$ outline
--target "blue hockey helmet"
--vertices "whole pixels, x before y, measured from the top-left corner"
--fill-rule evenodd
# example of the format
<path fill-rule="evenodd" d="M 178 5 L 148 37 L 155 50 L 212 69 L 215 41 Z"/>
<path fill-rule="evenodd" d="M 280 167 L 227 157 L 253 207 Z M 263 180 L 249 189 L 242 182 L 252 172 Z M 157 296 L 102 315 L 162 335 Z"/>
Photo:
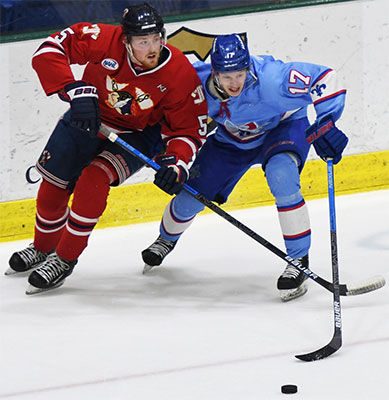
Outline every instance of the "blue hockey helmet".
<path fill-rule="evenodd" d="M 228 35 L 219 35 L 214 39 L 211 54 L 211 61 L 212 67 L 215 72 L 227 72 L 244 70 L 250 66 L 250 55 L 246 44 L 239 34 L 230 34 Z"/>

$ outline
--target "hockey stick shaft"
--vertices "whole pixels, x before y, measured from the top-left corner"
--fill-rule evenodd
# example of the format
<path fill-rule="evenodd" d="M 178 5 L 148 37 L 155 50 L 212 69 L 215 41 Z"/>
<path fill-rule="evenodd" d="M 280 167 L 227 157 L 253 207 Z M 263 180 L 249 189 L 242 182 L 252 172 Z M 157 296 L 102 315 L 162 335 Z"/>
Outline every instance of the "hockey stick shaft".
<path fill-rule="evenodd" d="M 342 345 L 342 329 L 341 312 L 339 280 L 338 255 L 337 242 L 336 223 L 335 200 L 334 175 L 332 158 L 327 160 L 328 199 L 329 201 L 330 229 L 331 259 L 333 284 L 333 303 L 334 325 L 334 333 L 330 343 L 318 350 L 310 353 L 296 356 L 299 359 L 305 361 L 313 361 L 322 359 L 329 356 L 340 349 Z"/>
<path fill-rule="evenodd" d="M 308 268 L 303 266 L 298 260 L 290 257 L 281 250 L 229 214 L 185 183 L 182 188 L 204 205 L 226 220 L 285 261 L 292 264 L 310 278 L 331 292 L 333 292 L 333 284 L 322 278 L 313 272 Z M 111 141 L 115 143 L 128 152 L 156 171 L 160 170 L 160 166 L 151 159 L 139 151 L 114 133 L 107 134 L 104 132 L 100 132 Z M 382 284 L 382 278 L 372 281 L 366 281 L 363 286 L 355 285 L 354 287 L 355 293 L 351 293 L 352 294 L 360 294 L 375 290 L 381 287 L 385 284 L 384 280 Z M 347 286 L 343 284 L 339 286 L 340 294 L 344 296 L 350 295 Z"/>
<path fill-rule="evenodd" d="M 341 330 L 342 328 L 341 313 L 339 281 L 338 255 L 337 240 L 336 217 L 335 206 L 335 190 L 334 183 L 333 160 L 328 158 L 327 163 L 328 189 L 330 220 L 330 233 L 331 253 L 332 263 L 333 293 L 334 317 L 335 332 L 334 337 L 337 335 L 341 346 Z"/>

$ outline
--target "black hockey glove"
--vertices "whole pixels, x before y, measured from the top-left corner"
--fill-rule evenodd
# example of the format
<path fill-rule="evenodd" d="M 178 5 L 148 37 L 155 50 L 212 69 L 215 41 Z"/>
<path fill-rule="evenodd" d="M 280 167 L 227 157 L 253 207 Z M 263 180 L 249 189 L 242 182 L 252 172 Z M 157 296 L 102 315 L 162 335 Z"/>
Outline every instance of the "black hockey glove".
<path fill-rule="evenodd" d="M 335 126 L 332 115 L 328 115 L 311 125 L 305 132 L 307 141 L 310 145 L 312 142 L 316 152 L 323 160 L 328 158 L 332 158 L 335 165 L 342 159 L 342 153 L 348 142 L 347 136 Z"/>
<path fill-rule="evenodd" d="M 69 84 L 64 87 L 64 91 L 60 94 L 60 98 L 65 101 L 69 101 L 71 108 L 70 125 L 83 131 L 88 133 L 93 138 L 97 136 L 101 122 L 100 117 L 100 113 L 97 90 L 94 86 L 90 85 L 83 81 L 76 81 L 73 83 Z"/>
<path fill-rule="evenodd" d="M 153 160 L 162 167 L 156 172 L 154 180 L 154 184 L 163 190 L 167 193 L 171 195 L 176 194 L 182 189 L 182 185 L 186 182 L 189 177 L 189 172 L 185 164 L 177 159 L 177 155 L 162 155 L 157 157 Z"/>

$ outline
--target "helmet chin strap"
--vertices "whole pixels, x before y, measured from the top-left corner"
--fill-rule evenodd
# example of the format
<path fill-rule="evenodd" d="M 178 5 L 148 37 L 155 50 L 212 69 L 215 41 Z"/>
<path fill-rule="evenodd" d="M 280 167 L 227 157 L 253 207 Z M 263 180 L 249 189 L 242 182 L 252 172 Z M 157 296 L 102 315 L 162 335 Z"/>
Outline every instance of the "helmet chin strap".
<path fill-rule="evenodd" d="M 142 64 L 134 55 L 132 47 L 129 42 L 126 36 L 123 41 L 123 42 L 125 46 L 129 56 L 132 62 L 134 62 L 139 65 L 143 65 Z"/>
<path fill-rule="evenodd" d="M 223 88 L 220 83 L 218 75 L 218 73 L 214 71 L 212 74 L 214 85 L 215 88 L 220 96 L 224 99 L 229 98 L 230 96 Z"/>
<path fill-rule="evenodd" d="M 131 61 L 139 65 L 143 65 L 134 55 L 131 45 L 129 43 L 125 43 L 126 48 Z"/>

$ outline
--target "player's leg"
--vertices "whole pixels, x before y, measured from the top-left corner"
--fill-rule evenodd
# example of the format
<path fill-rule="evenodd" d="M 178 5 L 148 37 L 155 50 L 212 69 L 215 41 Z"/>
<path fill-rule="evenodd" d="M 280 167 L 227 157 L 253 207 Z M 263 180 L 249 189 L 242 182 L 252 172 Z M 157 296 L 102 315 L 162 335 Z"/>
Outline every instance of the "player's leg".
<path fill-rule="evenodd" d="M 26 248 L 13 254 L 9 261 L 10 269 L 5 273 L 24 272 L 36 267 L 46 259 L 49 253 L 54 251 L 61 236 L 69 214 L 68 203 L 71 192 L 72 181 L 76 170 L 78 161 L 76 156 L 78 147 L 86 147 L 90 141 L 89 137 L 70 127 L 67 122 L 67 115 L 58 123 L 37 162 L 36 169 L 41 174 L 43 179 L 38 192 L 37 199 L 36 220 L 34 238 L 33 243 Z M 98 146 L 98 141 L 94 144 Z"/>
<path fill-rule="evenodd" d="M 279 132 L 279 141 L 280 145 L 271 147 L 274 152 L 265 162 L 265 171 L 268 184 L 275 199 L 281 228 L 287 253 L 291 257 L 300 261 L 304 266 L 308 267 L 308 256 L 311 240 L 311 234 L 308 210 L 301 192 L 300 179 L 300 172 L 305 161 L 309 146 L 297 136 L 306 125 L 305 121 L 299 120 L 283 125 Z M 282 300 L 287 301 L 305 294 L 308 289 L 304 283 L 306 276 L 292 265 L 288 264 L 285 270 L 278 280 L 277 287 L 280 291 Z M 286 146 L 284 142 L 289 142 Z"/>
<path fill-rule="evenodd" d="M 45 254 L 46 258 L 36 271 L 32 272 L 29 277 L 29 282 L 34 284 L 34 278 L 45 264 L 49 263 L 55 271 L 71 271 L 75 264 L 66 259 L 64 265 L 56 252 L 59 243 L 66 229 L 69 215 L 68 201 L 74 187 L 75 182 L 83 169 L 98 151 L 104 140 L 97 138 L 91 138 L 79 130 L 69 126 L 68 120 L 69 114 L 65 114 L 64 118 L 59 121 L 37 163 L 36 167 L 43 179 L 37 198 L 37 209 L 34 242 L 34 248 Z M 50 280 L 54 277 L 47 274 L 44 281 Z M 53 264 L 60 264 L 58 268 Z"/>
<path fill-rule="evenodd" d="M 214 136 L 210 136 L 200 151 L 190 170 L 190 178 L 187 184 L 210 200 L 220 203 L 225 202 L 233 188 L 241 177 L 247 170 L 251 164 L 251 159 L 255 156 L 255 151 L 246 151 L 240 150 L 233 146 L 224 144 L 217 141 Z M 188 229 L 197 214 L 204 209 L 204 205 L 185 191 L 181 191 L 178 195 L 169 202 L 163 214 L 160 226 L 160 234 L 154 243 L 142 252 L 142 257 L 145 263 L 144 273 L 154 266 L 160 265 L 164 259 L 174 248 L 181 235 Z"/>
<path fill-rule="evenodd" d="M 204 205 L 186 192 L 182 191 L 177 195 L 167 205 L 163 214 L 160 226 L 160 234 L 154 242 L 146 249 L 142 251 L 142 258 L 145 263 L 144 272 L 148 272 L 152 267 L 160 265 L 164 259 L 174 248 L 178 240 L 184 232 L 192 223 L 196 215 L 204 209 Z"/>
<path fill-rule="evenodd" d="M 95 226 L 106 207 L 110 186 L 119 185 L 142 167 L 143 163 L 111 142 L 106 141 L 103 145 L 103 149 L 97 157 L 87 166 L 83 170 L 75 185 L 70 213 L 65 227 L 56 247 L 55 260 L 50 256 L 46 262 L 29 276 L 29 282 L 34 287 L 46 290 L 54 287 L 58 287 L 71 272 L 79 257 L 88 245 L 88 240 Z M 122 135 L 127 140 L 132 144 L 141 147 L 138 142 L 141 134 Z"/>
<path fill-rule="evenodd" d="M 75 187 L 73 195 L 73 201 L 66 225 L 56 247 L 56 252 L 47 259 L 45 263 L 30 275 L 29 282 L 32 286 L 42 289 L 46 289 L 57 287 L 62 284 L 65 278 L 70 275 L 79 257 L 87 246 L 89 237 L 99 219 L 106 207 L 106 202 L 109 191 L 109 185 L 117 177 L 117 173 L 110 163 L 103 159 L 95 158 L 91 164 L 84 169 Z"/>
<path fill-rule="evenodd" d="M 43 180 L 38 191 L 35 229 L 34 240 L 27 248 L 16 252 L 12 255 L 9 261 L 10 268 L 6 271 L 6 276 L 15 273 L 28 271 L 42 263 L 55 248 L 67 219 L 69 213 L 68 202 L 71 192 L 66 189 L 60 188 L 44 180 Z"/>
<path fill-rule="evenodd" d="M 310 238 L 311 234 L 308 210 L 300 190 L 299 172 L 296 163 L 294 154 L 289 153 L 279 153 L 270 158 L 266 166 L 266 176 L 269 187 L 276 201 L 277 208 L 280 225 L 288 255 L 295 259 L 297 258 L 306 266 L 308 266 L 308 253 L 310 245 Z M 301 288 L 301 295 L 306 292 L 306 287 L 302 285 L 306 276 L 290 264 L 288 264 L 284 272 L 278 280 L 277 286 L 280 291 Z M 286 294 L 282 292 L 282 296 Z"/>

